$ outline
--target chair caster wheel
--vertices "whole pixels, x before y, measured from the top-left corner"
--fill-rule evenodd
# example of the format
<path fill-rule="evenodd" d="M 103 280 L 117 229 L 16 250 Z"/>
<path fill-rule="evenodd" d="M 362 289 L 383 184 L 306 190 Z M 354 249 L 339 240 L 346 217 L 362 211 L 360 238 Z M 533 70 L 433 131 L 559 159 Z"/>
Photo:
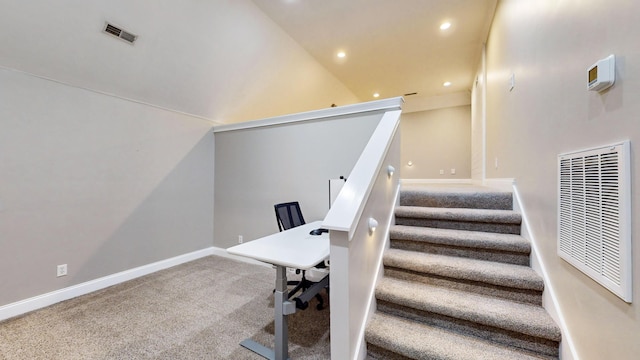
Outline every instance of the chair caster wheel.
<path fill-rule="evenodd" d="M 296 308 L 300 309 L 301 310 L 305 310 L 309 306 L 308 302 L 304 302 L 298 298 L 295 298 Z"/>

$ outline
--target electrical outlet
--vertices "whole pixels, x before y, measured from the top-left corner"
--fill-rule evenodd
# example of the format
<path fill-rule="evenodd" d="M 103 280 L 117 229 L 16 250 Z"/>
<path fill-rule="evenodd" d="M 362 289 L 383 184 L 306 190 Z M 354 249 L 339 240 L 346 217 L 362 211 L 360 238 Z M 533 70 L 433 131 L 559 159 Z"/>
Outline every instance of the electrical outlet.
<path fill-rule="evenodd" d="M 66 276 L 67 274 L 67 264 L 57 265 L 57 277 Z"/>
<path fill-rule="evenodd" d="M 451 175 L 455 175 L 456 173 L 456 169 L 455 168 L 451 168 L 451 172 L 450 170 Z"/>
<path fill-rule="evenodd" d="M 439 171 L 440 175 L 444 175 L 444 170 L 442 169 Z"/>
<path fill-rule="evenodd" d="M 238 237 L 238 243 L 241 244 L 243 243 L 243 237 L 244 236 L 240 235 Z"/>

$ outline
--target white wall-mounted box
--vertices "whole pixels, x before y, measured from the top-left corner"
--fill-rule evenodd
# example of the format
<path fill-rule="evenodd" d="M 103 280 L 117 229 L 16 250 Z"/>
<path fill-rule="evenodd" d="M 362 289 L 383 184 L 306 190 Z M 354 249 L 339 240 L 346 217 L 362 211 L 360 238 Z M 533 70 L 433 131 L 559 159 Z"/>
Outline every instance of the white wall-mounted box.
<path fill-rule="evenodd" d="M 609 56 L 598 61 L 588 69 L 588 90 L 595 91 L 601 91 L 606 89 L 613 85 L 615 81 L 615 55 L 609 55 Z"/>

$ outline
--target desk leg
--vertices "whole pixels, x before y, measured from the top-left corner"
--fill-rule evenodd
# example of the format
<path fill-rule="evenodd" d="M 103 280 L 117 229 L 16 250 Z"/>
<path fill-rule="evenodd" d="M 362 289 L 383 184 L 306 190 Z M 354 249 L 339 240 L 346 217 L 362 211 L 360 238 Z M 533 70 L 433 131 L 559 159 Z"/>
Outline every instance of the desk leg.
<path fill-rule="evenodd" d="M 276 266 L 276 277 L 274 299 L 275 343 L 275 348 L 272 350 L 250 339 L 247 339 L 241 342 L 240 345 L 258 354 L 267 359 L 274 360 L 288 360 L 288 326 L 287 315 L 291 314 L 295 312 L 295 304 L 288 300 L 288 292 L 286 272 L 286 267 L 282 266 Z"/>
<path fill-rule="evenodd" d="M 275 360 L 286 360 L 288 357 L 288 323 L 287 314 L 284 313 L 285 302 L 288 302 L 288 292 L 286 272 L 286 267 L 282 266 L 276 266 L 276 284 L 274 297 L 275 319 Z"/>

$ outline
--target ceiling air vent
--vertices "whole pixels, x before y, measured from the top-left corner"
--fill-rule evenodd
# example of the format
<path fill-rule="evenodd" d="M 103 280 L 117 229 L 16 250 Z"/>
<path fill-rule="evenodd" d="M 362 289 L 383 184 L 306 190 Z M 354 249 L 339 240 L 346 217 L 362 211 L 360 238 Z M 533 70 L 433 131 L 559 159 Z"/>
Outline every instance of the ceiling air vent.
<path fill-rule="evenodd" d="M 130 44 L 133 44 L 137 38 L 137 35 L 135 35 L 120 28 L 112 24 L 106 23 L 105 24 L 103 31 L 108 34 L 116 37 Z"/>

